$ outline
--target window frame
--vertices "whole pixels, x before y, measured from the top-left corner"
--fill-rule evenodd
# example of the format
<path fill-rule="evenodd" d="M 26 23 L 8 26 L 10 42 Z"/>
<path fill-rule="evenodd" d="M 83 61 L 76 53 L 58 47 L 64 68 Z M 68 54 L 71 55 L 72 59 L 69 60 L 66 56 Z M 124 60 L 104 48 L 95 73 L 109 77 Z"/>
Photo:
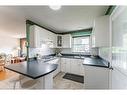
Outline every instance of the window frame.
<path fill-rule="evenodd" d="M 72 53 L 90 53 L 91 44 L 90 43 L 91 42 L 90 35 L 86 35 L 88 36 L 80 36 L 72 37 Z M 81 51 L 74 51 L 74 38 L 80 38 L 81 37 L 88 37 L 89 38 L 89 51 L 79 52 Z M 87 44 L 83 44 L 81 45 L 85 45 Z"/>

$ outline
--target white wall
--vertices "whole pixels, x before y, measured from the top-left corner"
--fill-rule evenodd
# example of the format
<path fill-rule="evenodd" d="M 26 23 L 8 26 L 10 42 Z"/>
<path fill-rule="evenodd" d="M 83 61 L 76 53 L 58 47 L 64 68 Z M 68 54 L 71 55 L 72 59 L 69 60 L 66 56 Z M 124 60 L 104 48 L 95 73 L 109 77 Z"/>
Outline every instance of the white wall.
<path fill-rule="evenodd" d="M 0 53 L 12 54 L 17 55 L 18 53 L 17 52 L 19 51 L 13 49 L 16 49 L 16 47 L 19 47 L 19 39 L 9 37 L 0 35 Z M 1 33 L 1 32 L 0 31 L 0 33 Z"/>
<path fill-rule="evenodd" d="M 0 7 L 0 53 L 7 53 L 9 54 L 13 52 L 16 54 L 17 54 L 16 51 L 14 51 L 15 48 L 19 46 L 19 38 L 24 37 L 25 37 L 25 19 L 22 13 L 21 12 L 21 11 L 14 7 Z"/>

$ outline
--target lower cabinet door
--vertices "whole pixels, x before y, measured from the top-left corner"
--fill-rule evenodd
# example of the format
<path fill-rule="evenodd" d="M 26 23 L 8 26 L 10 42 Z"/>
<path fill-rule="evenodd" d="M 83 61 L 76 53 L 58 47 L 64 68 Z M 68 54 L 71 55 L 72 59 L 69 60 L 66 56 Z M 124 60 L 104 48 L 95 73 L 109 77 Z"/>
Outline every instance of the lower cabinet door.
<path fill-rule="evenodd" d="M 80 75 L 84 75 L 84 69 L 82 64 L 83 62 L 83 60 L 79 59 L 75 59 L 65 58 L 61 58 L 61 71 L 66 73 L 70 73 Z"/>
<path fill-rule="evenodd" d="M 61 70 L 62 72 L 66 72 L 66 63 L 65 58 L 61 58 Z"/>
<path fill-rule="evenodd" d="M 71 73 L 73 74 L 77 74 L 78 76 L 79 72 L 79 68 L 80 70 L 79 65 L 77 59 L 72 59 L 71 62 Z"/>
<path fill-rule="evenodd" d="M 80 63 L 80 69 L 79 74 L 83 76 L 84 76 L 84 68 L 82 63 Z"/>
<path fill-rule="evenodd" d="M 58 66 L 56 70 L 54 71 L 53 76 L 54 78 L 60 71 L 60 64 L 58 62 Z"/>
<path fill-rule="evenodd" d="M 71 69 L 69 68 L 71 68 L 70 59 L 68 58 L 67 57 L 66 61 L 65 65 L 66 64 L 65 70 L 66 68 L 65 72 L 67 73 L 71 73 Z"/>
<path fill-rule="evenodd" d="M 85 76 L 84 75 L 84 70 L 83 61 L 85 60 L 80 59 L 79 62 L 79 75 Z"/>
<path fill-rule="evenodd" d="M 89 66 L 84 66 L 85 75 L 84 80 L 84 85 L 85 89 L 108 89 L 109 87 L 109 70 L 110 69 L 101 67 Z"/>

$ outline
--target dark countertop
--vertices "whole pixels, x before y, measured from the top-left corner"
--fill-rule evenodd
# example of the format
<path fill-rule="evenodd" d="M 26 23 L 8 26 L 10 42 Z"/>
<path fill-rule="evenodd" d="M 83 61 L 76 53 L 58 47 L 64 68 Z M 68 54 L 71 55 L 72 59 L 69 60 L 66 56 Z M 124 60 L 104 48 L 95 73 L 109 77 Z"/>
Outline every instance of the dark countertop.
<path fill-rule="evenodd" d="M 91 57 L 91 55 L 87 55 L 73 54 L 62 54 L 61 58 L 69 58 L 80 59 L 84 60 L 83 65 L 93 66 L 100 67 L 109 68 L 109 62 L 105 60 L 98 56 L 94 57 Z"/>
<path fill-rule="evenodd" d="M 84 56 L 77 58 L 79 57 L 71 56 L 61 56 L 61 58 L 69 58 L 80 59 L 84 60 L 83 65 L 86 65 L 100 67 L 109 68 L 109 62 L 106 61 L 101 58 L 97 57 L 98 58 L 92 58 L 89 56 Z"/>
<path fill-rule="evenodd" d="M 63 56 L 56 56 L 56 54 L 50 54 L 52 55 L 43 56 L 42 59 L 44 59 L 44 62 L 52 60 L 58 58 L 58 57 L 63 58 L 68 58 L 79 59 L 83 59 L 87 57 L 90 57 L 92 55 L 88 55 L 76 54 L 60 54 Z M 29 58 L 30 62 L 32 60 L 36 60 L 38 58 Z"/>
<path fill-rule="evenodd" d="M 94 57 L 91 57 L 91 55 L 87 55 L 73 54 L 61 54 L 63 55 L 59 57 L 62 58 L 69 58 L 76 59 L 80 59 L 84 60 L 83 66 L 84 65 L 93 66 L 100 67 L 109 68 L 109 62 L 105 60 L 98 56 Z M 47 56 L 45 57 L 46 59 L 45 63 L 46 62 L 52 60 L 58 57 L 59 56 L 55 56 L 55 54 L 53 55 Z"/>
<path fill-rule="evenodd" d="M 48 74 L 56 70 L 57 68 L 57 64 L 49 64 L 44 62 L 44 63 L 36 61 L 31 61 L 29 62 L 22 62 L 18 64 L 13 64 L 6 66 L 5 67 L 5 68 L 18 73 L 29 77 L 35 79 L 39 78 Z"/>
<path fill-rule="evenodd" d="M 109 68 L 109 62 L 105 60 L 98 56 L 94 57 L 91 57 L 91 55 L 86 55 L 72 54 L 62 54 L 61 58 L 70 58 L 79 59 L 83 59 L 84 60 L 83 65 L 93 66 L 100 67 Z"/>
<path fill-rule="evenodd" d="M 92 55 L 86 55 L 74 54 L 62 54 L 61 58 L 68 58 L 79 59 L 83 59 L 87 57 L 90 57 Z"/>
<path fill-rule="evenodd" d="M 109 68 L 109 62 L 106 61 L 101 58 L 94 58 L 88 57 L 90 58 L 85 58 L 83 64 L 84 65 L 93 66 L 100 67 Z"/>
<path fill-rule="evenodd" d="M 61 58 L 66 58 L 79 59 L 84 59 L 86 57 L 82 56 L 80 57 L 78 56 L 61 56 Z"/>
<path fill-rule="evenodd" d="M 72 54 L 62 54 L 61 58 L 67 58 L 80 59 L 84 60 L 83 65 L 93 66 L 100 67 L 109 68 L 110 63 L 107 61 L 98 56 L 94 57 L 91 57 L 91 55 L 86 55 Z"/>

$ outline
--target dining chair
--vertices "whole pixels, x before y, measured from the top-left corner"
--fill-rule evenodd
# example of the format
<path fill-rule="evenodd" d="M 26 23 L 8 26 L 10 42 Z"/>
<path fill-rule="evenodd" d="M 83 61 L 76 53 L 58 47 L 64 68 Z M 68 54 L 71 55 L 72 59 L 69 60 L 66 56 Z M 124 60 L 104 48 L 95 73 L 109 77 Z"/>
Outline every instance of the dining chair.
<path fill-rule="evenodd" d="M 6 65 L 7 65 L 11 64 L 12 54 L 8 54 L 7 56 L 6 54 Z"/>
<path fill-rule="evenodd" d="M 6 56 L 4 55 L 0 55 L 0 68 L 2 71 L 6 71 L 5 70 L 4 66 L 5 68 L 5 62 Z"/>

